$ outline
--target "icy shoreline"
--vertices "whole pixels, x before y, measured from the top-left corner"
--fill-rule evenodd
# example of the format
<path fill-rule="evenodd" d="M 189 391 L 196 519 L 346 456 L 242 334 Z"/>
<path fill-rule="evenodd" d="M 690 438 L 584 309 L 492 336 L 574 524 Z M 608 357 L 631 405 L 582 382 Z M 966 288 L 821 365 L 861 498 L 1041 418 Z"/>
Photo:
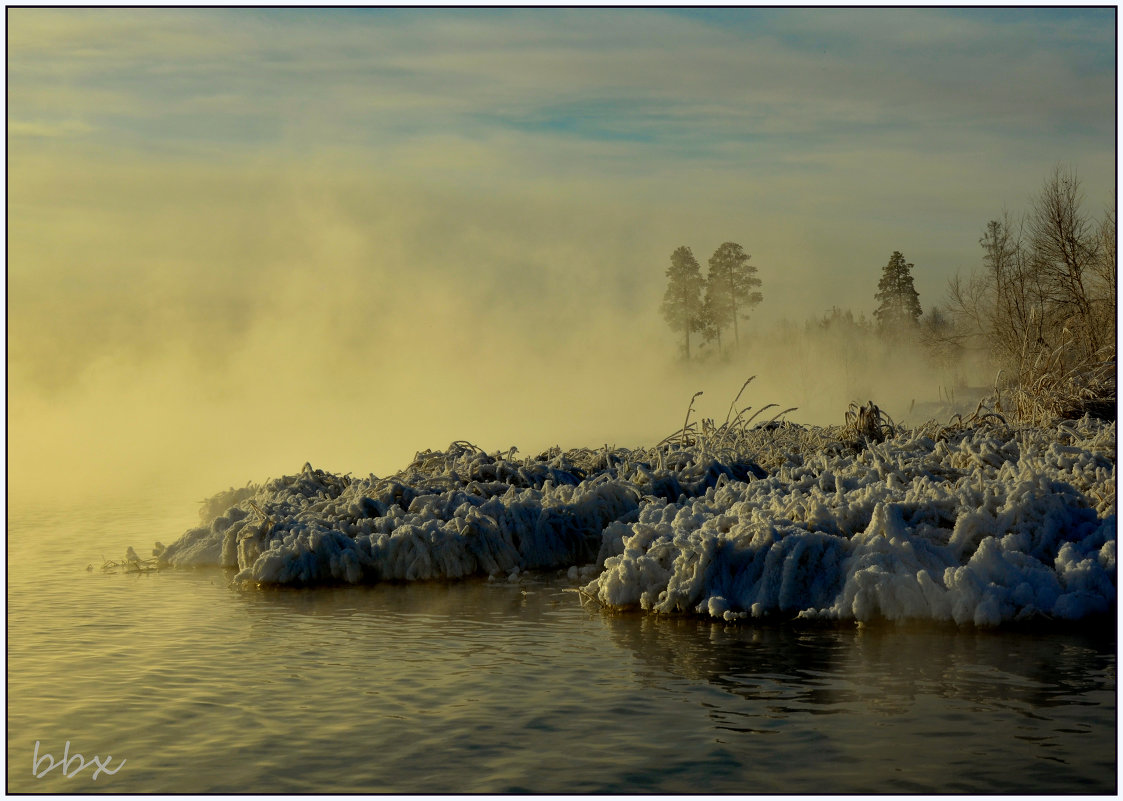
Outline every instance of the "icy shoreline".
<path fill-rule="evenodd" d="M 306 467 L 297 474 L 218 494 L 203 505 L 202 524 L 156 554 L 161 566 L 211 565 L 238 569 L 235 581 L 252 584 L 304 585 L 505 576 L 525 570 L 568 570 L 571 578 L 595 576 L 581 591 L 603 605 L 666 614 L 700 614 L 726 620 L 795 616 L 810 620 L 931 620 L 988 625 L 1046 619 L 1076 620 L 1114 610 L 1116 549 L 1116 424 L 1087 418 L 1046 427 L 1010 427 L 990 419 L 970 427 L 899 429 L 883 442 L 854 441 L 841 429 L 776 424 L 739 431 L 734 442 L 701 438 L 644 449 L 555 450 L 526 460 L 509 453 L 488 454 L 466 443 L 455 443 L 445 452 L 422 452 L 409 467 L 392 477 L 353 479 Z"/>

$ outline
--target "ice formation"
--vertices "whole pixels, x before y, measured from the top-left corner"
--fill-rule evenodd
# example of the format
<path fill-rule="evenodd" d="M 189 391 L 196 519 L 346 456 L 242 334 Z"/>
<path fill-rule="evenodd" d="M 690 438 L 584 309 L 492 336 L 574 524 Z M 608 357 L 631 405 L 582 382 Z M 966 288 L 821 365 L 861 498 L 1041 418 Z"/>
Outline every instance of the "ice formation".
<path fill-rule="evenodd" d="M 464 442 L 442 452 L 423 452 L 408 468 L 389 478 L 354 479 L 313 469 L 218 495 L 204 503 L 203 524 L 157 552 L 161 563 L 174 566 L 217 565 L 237 569 L 236 581 L 252 584 L 315 584 L 508 576 L 526 570 L 561 570 L 583 584 L 582 594 L 608 607 L 703 615 L 729 620 L 764 617 L 843 620 L 930 619 L 989 625 L 1021 620 L 1081 618 L 1115 609 L 1116 499 L 1115 423 L 1086 418 L 1045 427 L 1016 428 L 990 420 L 970 427 L 900 429 L 883 441 L 849 441 L 836 429 L 760 425 L 730 443 L 703 440 L 665 443 L 650 449 L 553 450 L 536 458 L 517 459 L 513 452 L 488 454 Z"/>

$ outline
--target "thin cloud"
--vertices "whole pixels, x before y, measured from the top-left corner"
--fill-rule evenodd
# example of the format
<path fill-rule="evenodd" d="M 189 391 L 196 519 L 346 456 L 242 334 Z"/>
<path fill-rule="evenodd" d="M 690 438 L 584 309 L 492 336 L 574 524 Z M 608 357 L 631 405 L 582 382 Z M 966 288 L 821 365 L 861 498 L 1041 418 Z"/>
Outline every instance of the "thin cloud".
<path fill-rule="evenodd" d="M 267 136 L 270 127 L 300 127 L 302 119 L 330 115 L 343 126 L 389 133 L 401 138 L 434 126 L 471 136 L 492 126 L 523 127 L 527 134 L 564 132 L 570 139 L 621 137 L 644 144 L 653 159 L 665 155 L 658 145 L 691 136 L 699 147 L 718 147 L 748 128 L 758 135 L 814 135 L 824 143 L 855 135 L 846 129 L 865 122 L 863 137 L 877 137 L 879 127 L 1055 126 L 1076 116 L 1095 132 L 1111 125 L 1108 97 L 1113 85 L 1110 69 L 1088 75 L 1089 52 L 1112 50 L 1111 37 L 1099 34 L 1077 18 L 1058 32 L 1021 15 L 1002 21 L 921 10 L 830 10 L 742 15 L 743 24 L 725 29 L 651 10 L 543 11 L 514 13 L 322 14 L 125 11 L 110 12 L 16 11 L 12 16 L 10 70 L 14 84 L 56 85 L 62 76 L 73 87 L 130 96 L 133 110 L 112 120 L 121 129 L 150 118 L 169 118 L 168 126 L 143 128 L 144 135 L 176 139 L 179 115 L 199 115 L 201 124 L 236 142 Z M 34 117 L 34 90 L 14 97 Z M 106 106 L 93 98 L 79 108 L 94 115 Z M 224 123 L 226 116 L 257 122 Z"/>
<path fill-rule="evenodd" d="M 96 128 L 80 120 L 67 119 L 55 122 L 49 121 L 14 120 L 9 119 L 7 129 L 9 137 L 24 138 L 62 138 L 87 135 L 93 133 Z"/>

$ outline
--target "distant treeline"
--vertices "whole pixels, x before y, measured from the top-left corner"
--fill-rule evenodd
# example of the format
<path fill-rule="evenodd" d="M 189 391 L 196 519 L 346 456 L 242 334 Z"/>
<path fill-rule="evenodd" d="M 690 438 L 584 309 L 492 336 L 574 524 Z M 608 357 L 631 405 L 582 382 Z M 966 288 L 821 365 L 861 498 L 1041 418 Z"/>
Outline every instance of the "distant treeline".
<path fill-rule="evenodd" d="M 912 277 L 913 265 L 895 250 L 880 272 L 872 320 L 837 307 L 807 326 L 872 336 L 900 346 L 920 346 L 933 366 L 946 368 L 969 357 L 988 361 L 996 372 L 996 403 L 1007 413 L 1023 418 L 1093 415 L 1114 417 L 1116 358 L 1116 230 L 1113 204 L 1097 220 L 1084 211 L 1079 179 L 1074 172 L 1058 166 L 1021 217 L 1014 218 L 1006 211 L 983 227 L 980 266 L 967 276 L 956 275 L 948 284 L 946 298 L 924 314 Z M 671 329 L 681 334 L 682 358 L 691 359 L 691 335 L 700 335 L 707 357 L 723 355 L 723 331 L 733 329 L 732 349 L 740 345 L 739 325 L 763 299 L 757 269 L 739 243 L 725 242 L 711 257 L 705 279 L 689 247 L 681 246 L 672 254 L 661 312 Z"/>

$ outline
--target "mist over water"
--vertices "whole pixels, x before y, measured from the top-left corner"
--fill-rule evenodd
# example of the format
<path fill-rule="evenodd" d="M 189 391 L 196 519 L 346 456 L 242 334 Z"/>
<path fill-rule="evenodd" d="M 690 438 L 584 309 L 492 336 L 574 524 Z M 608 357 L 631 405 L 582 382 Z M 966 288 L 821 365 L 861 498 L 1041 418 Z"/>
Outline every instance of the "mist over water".
<path fill-rule="evenodd" d="M 759 256 L 765 298 L 734 355 L 683 364 L 677 354 L 678 338 L 658 316 L 667 256 L 683 232 L 669 220 L 570 199 L 434 190 L 337 170 L 273 172 L 263 169 L 197 170 L 148 164 L 118 171 L 106 165 L 71 175 L 41 163 L 21 162 L 12 172 L 20 200 L 12 215 L 9 330 L 11 486 L 14 499 L 53 494 L 60 465 L 72 492 L 132 492 L 159 485 L 200 497 L 226 487 L 298 470 L 305 461 L 338 472 L 385 475 L 406 465 L 417 451 L 464 439 L 491 451 L 516 446 L 527 456 L 551 446 L 651 445 L 681 426 L 690 397 L 702 389 L 693 416 L 723 420 L 746 377 L 758 376 L 737 406 L 799 407 L 789 418 L 804 423 L 840 423 L 849 402 L 873 399 L 897 417 L 916 399 L 933 399 L 953 377 L 933 374 L 917 357 L 803 328 L 822 309 L 790 305 L 776 286 L 785 268 Z"/>

